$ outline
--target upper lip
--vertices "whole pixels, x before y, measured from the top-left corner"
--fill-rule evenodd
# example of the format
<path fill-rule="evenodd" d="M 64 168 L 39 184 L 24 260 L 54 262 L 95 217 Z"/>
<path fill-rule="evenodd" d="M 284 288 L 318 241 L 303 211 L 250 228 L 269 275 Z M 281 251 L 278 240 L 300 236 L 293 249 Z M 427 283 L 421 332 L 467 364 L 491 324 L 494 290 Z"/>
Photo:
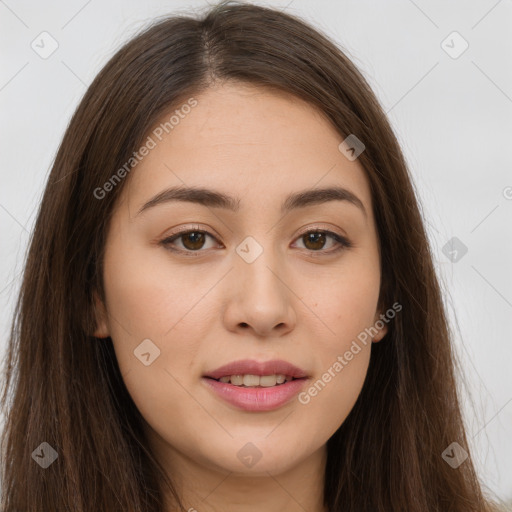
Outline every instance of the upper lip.
<path fill-rule="evenodd" d="M 286 361 L 282 360 L 272 360 L 264 362 L 259 362 L 255 360 L 250 360 L 246 359 L 232 362 L 222 366 L 212 371 L 206 373 L 204 376 L 216 379 L 227 376 L 236 375 L 256 375 L 260 376 L 269 375 L 276 375 L 280 374 L 297 378 L 303 378 L 308 376 L 305 371 Z"/>

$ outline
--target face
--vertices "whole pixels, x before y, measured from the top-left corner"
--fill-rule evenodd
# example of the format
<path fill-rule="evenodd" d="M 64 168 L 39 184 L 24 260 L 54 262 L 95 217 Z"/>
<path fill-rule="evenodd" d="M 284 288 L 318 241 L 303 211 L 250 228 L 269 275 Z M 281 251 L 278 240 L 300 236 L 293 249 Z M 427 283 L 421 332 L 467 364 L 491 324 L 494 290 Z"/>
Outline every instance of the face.
<path fill-rule="evenodd" d="M 379 341 L 386 332 L 385 326 L 363 343 L 361 333 L 377 323 L 380 278 L 379 249 L 368 181 L 358 160 L 350 161 L 338 148 L 343 138 L 315 108 L 292 97 L 256 87 L 231 83 L 220 85 L 194 97 L 197 105 L 180 110 L 168 135 L 162 129 L 149 133 L 155 144 L 131 172 L 114 211 L 107 238 L 104 265 L 105 304 L 99 304 L 96 337 L 111 336 L 126 387 L 148 425 L 148 435 L 169 461 L 178 460 L 178 454 L 206 467 L 238 473 L 265 474 L 283 472 L 325 449 L 325 444 L 347 417 L 361 390 L 369 364 L 371 341 Z M 222 196 L 183 193 L 189 187 L 206 189 Z M 161 193 L 176 186 L 182 189 L 182 196 Z M 336 188 L 338 193 L 319 193 L 320 189 Z M 168 121 L 174 110 L 161 121 Z"/>

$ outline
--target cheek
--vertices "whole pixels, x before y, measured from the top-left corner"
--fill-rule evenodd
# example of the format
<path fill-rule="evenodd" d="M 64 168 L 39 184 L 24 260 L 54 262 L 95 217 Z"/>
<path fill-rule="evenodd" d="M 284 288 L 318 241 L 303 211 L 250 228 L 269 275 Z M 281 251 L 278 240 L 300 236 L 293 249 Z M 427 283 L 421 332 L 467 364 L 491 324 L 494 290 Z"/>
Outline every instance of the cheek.
<path fill-rule="evenodd" d="M 359 343 L 353 345 L 349 344 L 338 351 L 333 352 L 319 374 L 311 382 L 298 397 L 299 402 L 304 409 L 311 422 L 316 424 L 328 437 L 334 433 L 347 417 L 359 396 L 365 380 L 370 359 L 371 345 Z"/>
<path fill-rule="evenodd" d="M 299 396 L 298 399 L 311 423 L 311 428 L 315 428 L 319 436 L 330 437 L 346 419 L 358 398 L 367 374 L 371 352 L 371 337 L 365 332 L 372 324 L 377 297 L 373 293 L 358 295 L 348 293 L 348 288 L 345 293 L 334 294 L 326 309 L 325 322 L 334 331 L 332 335 L 315 338 L 314 356 L 316 372 L 314 378 Z"/>
<path fill-rule="evenodd" d="M 136 249 L 124 251 L 125 257 L 121 257 L 122 251 L 115 249 L 105 255 L 105 286 L 110 332 L 117 360 L 129 391 L 142 414 L 157 417 L 179 404 L 187 403 L 188 397 L 178 382 L 184 383 L 200 352 L 200 340 L 204 339 L 203 327 L 190 312 L 201 293 L 201 286 L 206 287 L 208 283 L 192 285 L 185 283 L 186 277 L 175 273 L 166 277 L 167 268 Z"/>
<path fill-rule="evenodd" d="M 311 284 L 309 299 L 313 307 L 312 311 L 326 327 L 327 336 L 322 336 L 321 340 L 325 345 L 326 349 L 331 355 L 332 351 L 343 352 L 348 349 L 351 341 L 374 325 L 380 289 L 380 274 L 378 260 L 364 260 L 355 255 L 349 258 L 335 272 L 331 271 L 329 275 L 320 275 Z"/>
<path fill-rule="evenodd" d="M 106 299 L 110 316 L 110 328 L 124 337 L 128 333 L 135 339 L 151 338 L 163 339 L 170 335 L 182 321 L 188 322 L 187 315 L 197 302 L 207 291 L 211 284 L 206 276 L 199 272 L 181 272 L 171 265 L 164 250 L 139 246 L 118 239 L 114 241 L 105 256 L 104 278 Z"/>
<path fill-rule="evenodd" d="M 194 411 L 196 404 L 185 389 L 188 385 L 187 379 L 191 368 L 200 353 L 199 342 L 203 337 L 193 315 L 186 315 L 197 301 L 197 287 L 184 285 L 184 277 L 176 274 L 165 277 L 166 271 L 165 265 L 150 259 L 135 247 L 125 251 L 126 257 L 121 257 L 122 251 L 116 248 L 105 256 L 105 288 L 109 317 L 109 326 L 116 357 L 127 389 L 137 408 L 148 423 L 163 432 L 179 430 L 181 418 L 188 417 L 191 413 L 200 415 L 202 410 Z"/>
<path fill-rule="evenodd" d="M 377 261 L 353 260 L 336 273 L 336 277 L 328 279 L 321 275 L 312 288 L 311 299 L 314 313 L 326 327 L 323 336 L 315 337 L 315 354 L 318 372 L 315 379 L 299 398 L 299 402 L 311 412 L 312 417 L 322 417 L 323 428 L 329 429 L 332 434 L 342 423 L 348 415 L 359 395 L 365 380 L 370 360 L 372 338 L 370 329 L 374 324 L 379 294 L 380 273 Z"/>

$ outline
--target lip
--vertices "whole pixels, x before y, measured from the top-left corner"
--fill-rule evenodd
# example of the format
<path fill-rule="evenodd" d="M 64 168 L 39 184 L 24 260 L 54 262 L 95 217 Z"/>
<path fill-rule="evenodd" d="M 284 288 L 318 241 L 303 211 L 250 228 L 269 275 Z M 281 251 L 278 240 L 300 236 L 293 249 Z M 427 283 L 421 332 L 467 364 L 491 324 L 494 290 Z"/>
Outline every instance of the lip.
<path fill-rule="evenodd" d="M 284 360 L 272 360 L 265 362 L 259 362 L 255 360 L 250 360 L 246 359 L 232 362 L 207 373 L 203 376 L 213 379 L 219 379 L 222 377 L 234 375 L 246 375 L 248 374 L 261 376 L 266 375 L 274 375 L 281 374 L 293 377 L 297 379 L 301 379 L 307 377 L 306 372 L 294 365 Z"/>
<path fill-rule="evenodd" d="M 230 404 L 244 411 L 261 412 L 274 410 L 283 406 L 296 396 L 304 386 L 308 378 L 305 371 L 288 362 L 281 360 L 275 360 L 264 362 L 260 362 L 252 360 L 241 360 L 227 364 L 208 373 L 201 378 L 211 391 Z M 270 375 L 281 374 L 293 377 L 295 379 L 273 387 L 242 387 L 214 380 L 222 377 L 242 374 L 261 375 Z"/>

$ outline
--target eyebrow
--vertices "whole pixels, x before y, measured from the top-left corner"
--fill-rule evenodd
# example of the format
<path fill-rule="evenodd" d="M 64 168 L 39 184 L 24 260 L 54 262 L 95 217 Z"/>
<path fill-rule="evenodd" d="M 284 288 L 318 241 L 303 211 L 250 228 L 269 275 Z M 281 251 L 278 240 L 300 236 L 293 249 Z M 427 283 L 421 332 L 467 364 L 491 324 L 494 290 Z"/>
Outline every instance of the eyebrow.
<path fill-rule="evenodd" d="M 240 199 L 215 190 L 199 187 L 185 187 L 181 186 L 166 189 L 155 195 L 139 209 L 137 216 L 149 209 L 161 204 L 177 201 L 196 203 L 207 207 L 220 208 L 229 210 L 234 212 L 238 212 L 240 208 Z M 281 207 L 281 213 L 284 214 L 295 209 L 307 207 L 312 205 L 323 204 L 332 201 L 345 201 L 359 208 L 366 217 L 367 213 L 361 200 L 352 192 L 342 187 L 335 186 L 333 187 L 314 189 L 308 189 L 290 194 L 286 198 Z"/>

